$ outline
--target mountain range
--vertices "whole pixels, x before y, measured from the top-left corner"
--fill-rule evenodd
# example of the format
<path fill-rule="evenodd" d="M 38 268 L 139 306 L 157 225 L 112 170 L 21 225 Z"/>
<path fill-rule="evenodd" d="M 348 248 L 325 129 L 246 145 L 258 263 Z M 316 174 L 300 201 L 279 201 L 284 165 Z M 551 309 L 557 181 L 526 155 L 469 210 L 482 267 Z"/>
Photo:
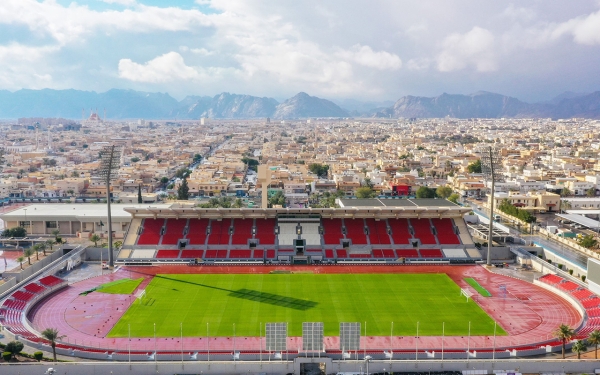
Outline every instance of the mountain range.
<path fill-rule="evenodd" d="M 449 116 L 455 118 L 569 118 L 578 117 L 600 119 L 600 91 L 589 94 L 566 92 L 547 102 L 539 103 L 527 103 L 512 97 L 483 91 L 468 95 L 444 94 L 434 97 L 405 96 L 394 102 L 361 102 L 353 100 L 334 102 L 309 95 L 302 92 L 280 103 L 273 98 L 224 93 L 214 96 L 189 96 L 179 101 L 167 94 L 115 89 L 102 93 L 74 90 L 33 90 L 24 89 L 14 92 L 0 90 L 0 118 L 11 119 L 22 117 L 60 117 L 78 119 L 89 116 L 89 111 L 97 111 L 101 117 L 105 108 L 109 119 L 198 119 L 202 117 L 215 118 L 248 119 L 256 118 L 289 119 L 317 117 L 345 117 L 440 118 Z"/>

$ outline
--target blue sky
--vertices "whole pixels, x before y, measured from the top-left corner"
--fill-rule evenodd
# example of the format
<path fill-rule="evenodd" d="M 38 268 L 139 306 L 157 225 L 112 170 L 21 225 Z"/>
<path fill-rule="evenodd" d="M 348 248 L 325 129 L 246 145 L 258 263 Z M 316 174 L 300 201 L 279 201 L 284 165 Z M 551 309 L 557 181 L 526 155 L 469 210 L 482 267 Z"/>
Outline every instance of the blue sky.
<path fill-rule="evenodd" d="M 189 95 L 214 95 L 224 91 L 284 99 L 302 91 L 328 99 L 395 100 L 407 94 L 433 96 L 446 92 L 467 94 L 483 90 L 510 95 L 530 102 L 546 100 L 565 91 L 590 92 L 600 90 L 600 1 L 521 0 L 517 2 L 476 2 L 463 0 L 383 1 L 331 0 L 327 1 L 241 0 L 1 0 L 0 5 L 0 89 L 10 90 L 51 88 L 102 91 L 120 88 L 169 93 L 179 99 Z"/>

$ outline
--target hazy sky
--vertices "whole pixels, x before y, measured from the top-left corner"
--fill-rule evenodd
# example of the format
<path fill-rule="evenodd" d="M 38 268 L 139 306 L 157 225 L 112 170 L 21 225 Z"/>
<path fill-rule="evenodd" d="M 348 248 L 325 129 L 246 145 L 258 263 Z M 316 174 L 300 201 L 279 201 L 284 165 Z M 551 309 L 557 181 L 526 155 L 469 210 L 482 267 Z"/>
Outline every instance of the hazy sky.
<path fill-rule="evenodd" d="M 102 92 L 112 88 L 167 92 L 179 99 L 187 95 L 214 95 L 224 91 L 285 99 L 301 91 L 331 99 L 394 100 L 406 94 L 433 96 L 446 92 L 467 94 L 483 90 L 514 96 L 527 101 L 546 100 L 564 91 L 589 92 L 600 90 L 600 0 L 556 1 L 422 1 L 341 0 L 337 1 L 192 0 L 0 0 L 0 89 L 72 88 Z"/>

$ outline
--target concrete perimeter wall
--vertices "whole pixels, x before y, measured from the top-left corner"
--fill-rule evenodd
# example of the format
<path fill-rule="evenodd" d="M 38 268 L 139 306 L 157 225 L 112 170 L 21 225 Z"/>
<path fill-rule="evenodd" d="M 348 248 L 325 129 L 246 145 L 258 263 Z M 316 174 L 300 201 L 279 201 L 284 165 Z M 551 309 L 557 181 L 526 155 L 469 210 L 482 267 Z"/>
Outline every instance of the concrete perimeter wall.
<path fill-rule="evenodd" d="M 326 373 L 347 372 L 365 372 L 365 362 L 348 360 L 342 361 L 333 361 L 329 358 L 299 358 L 289 362 L 213 362 L 191 363 L 171 362 L 156 363 L 152 362 L 131 364 L 125 363 L 98 363 L 94 362 L 80 363 L 63 363 L 53 364 L 49 363 L 15 364 L 0 365 L 0 372 L 4 375 L 38 375 L 43 374 L 50 368 L 55 369 L 55 374 L 68 375 L 129 374 L 135 375 L 160 374 L 205 374 L 209 375 L 236 374 L 300 374 L 301 363 L 324 363 Z M 479 373 L 510 372 L 516 372 L 532 374 L 549 373 L 555 374 L 574 373 L 591 373 L 600 368 L 600 362 L 592 360 L 518 360 L 485 361 L 478 360 L 464 361 L 370 361 L 369 366 L 369 373 L 380 372 L 403 372 L 454 371 L 475 370 Z"/>

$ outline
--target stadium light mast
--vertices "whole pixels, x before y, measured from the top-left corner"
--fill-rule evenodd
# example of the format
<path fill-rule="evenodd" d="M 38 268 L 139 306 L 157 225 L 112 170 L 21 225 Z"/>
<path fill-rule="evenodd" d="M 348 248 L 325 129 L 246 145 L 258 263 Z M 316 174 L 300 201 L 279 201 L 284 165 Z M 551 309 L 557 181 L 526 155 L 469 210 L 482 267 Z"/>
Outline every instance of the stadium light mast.
<path fill-rule="evenodd" d="M 114 257 L 112 243 L 112 227 L 111 204 L 111 197 L 110 184 L 111 180 L 115 179 L 120 165 L 120 160 L 121 150 L 114 145 L 103 147 L 100 153 L 100 166 L 98 170 L 98 175 L 103 179 L 106 184 L 107 212 L 108 228 L 108 235 L 109 268 L 114 268 Z"/>
<path fill-rule="evenodd" d="M 491 262 L 492 240 L 493 234 L 495 187 L 495 182 L 502 180 L 502 176 L 500 173 L 502 169 L 501 159 L 501 155 L 498 149 L 493 146 L 489 146 L 488 149 L 483 152 L 481 160 L 482 173 L 483 173 L 487 181 L 491 181 L 490 210 L 488 238 L 487 265 L 491 267 Z"/>

